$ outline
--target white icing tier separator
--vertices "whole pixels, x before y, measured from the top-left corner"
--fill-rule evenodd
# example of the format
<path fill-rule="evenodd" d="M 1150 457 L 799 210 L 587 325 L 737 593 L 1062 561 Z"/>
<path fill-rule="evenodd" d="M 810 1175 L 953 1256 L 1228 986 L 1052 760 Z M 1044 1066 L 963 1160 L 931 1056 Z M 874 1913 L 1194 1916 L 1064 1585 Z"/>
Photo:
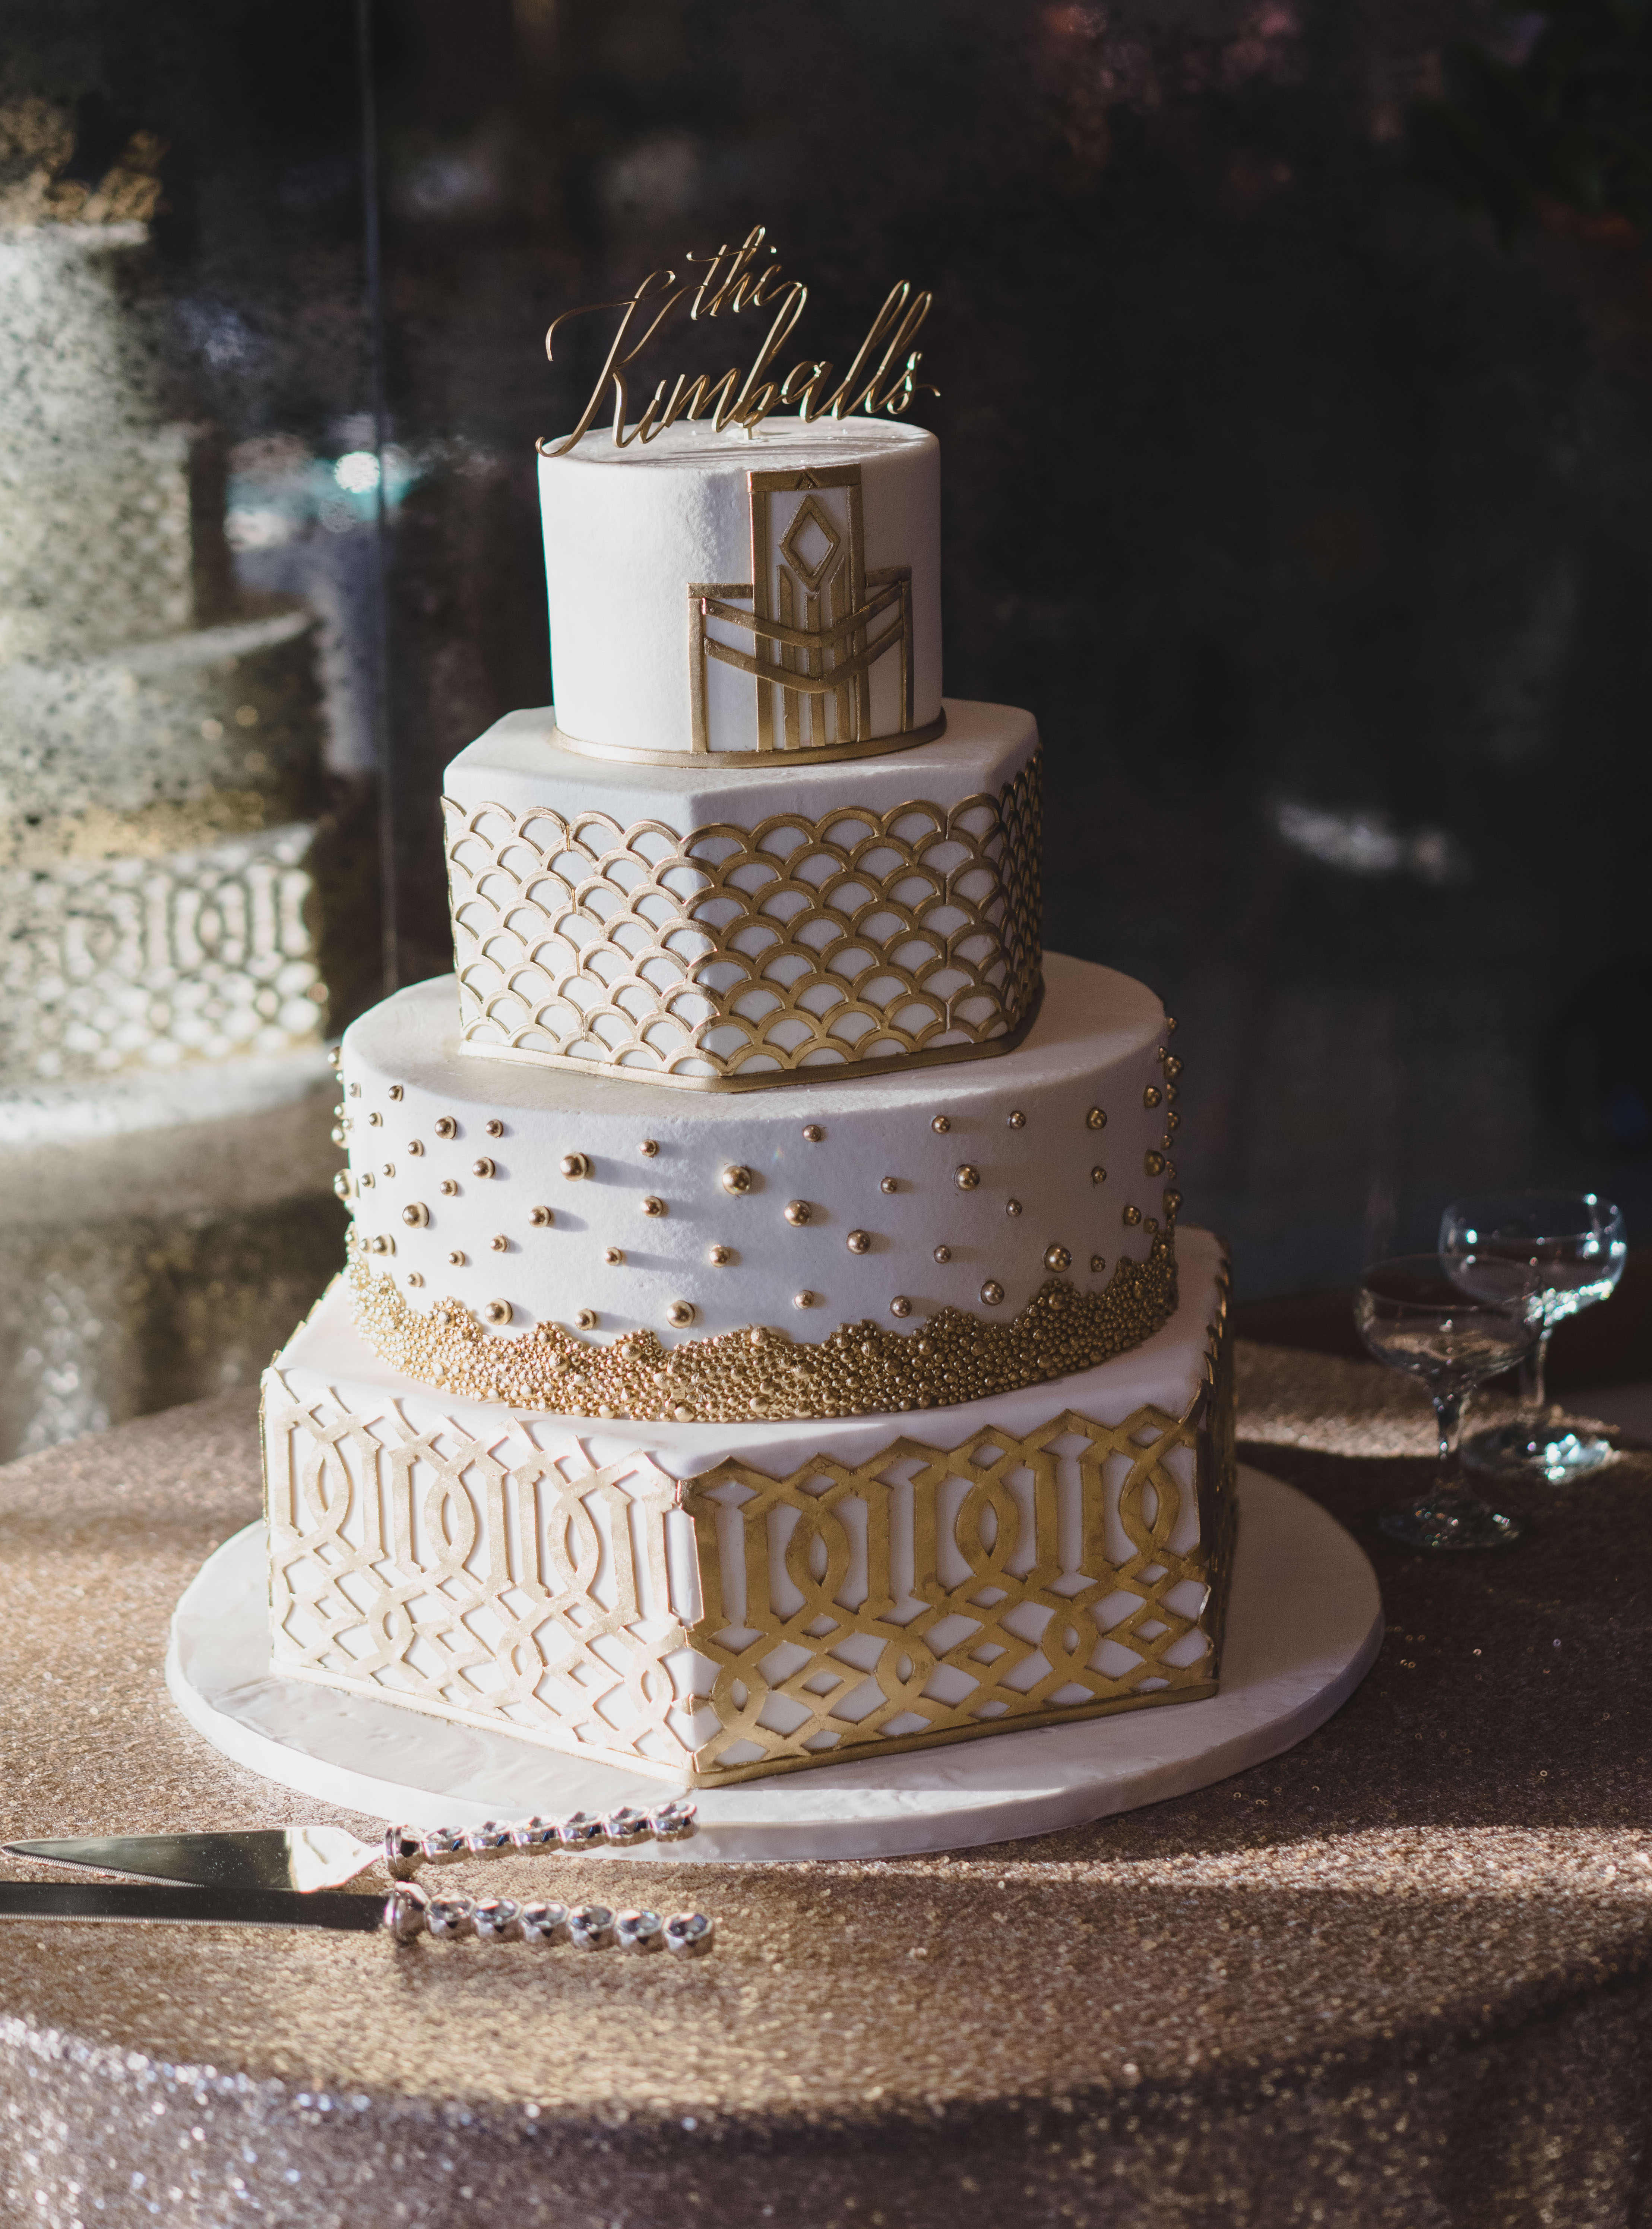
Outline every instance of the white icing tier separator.
<path fill-rule="evenodd" d="M 1219 1695 L 1210 1699 L 697 1792 L 700 1826 L 688 1855 L 697 1862 L 899 1857 L 1040 1834 L 1189 1792 L 1280 1754 L 1316 1730 L 1346 1701 L 1378 1654 L 1384 1625 L 1375 1574 L 1354 1539 L 1315 1501 L 1261 1472 L 1242 1467 L 1238 1480 L 1238 1536 Z M 216 1550 L 179 1602 L 166 1665 L 170 1693 L 189 1722 L 224 1754 L 264 1776 L 331 1804 L 423 1828 L 567 1811 L 657 1805 L 668 1792 L 657 1779 L 532 1748 L 511 1738 L 272 1675 L 269 1667 L 264 1526 L 257 1522 Z M 652 1845 L 602 1853 L 620 1860 L 682 1863 L 684 1851 Z"/>

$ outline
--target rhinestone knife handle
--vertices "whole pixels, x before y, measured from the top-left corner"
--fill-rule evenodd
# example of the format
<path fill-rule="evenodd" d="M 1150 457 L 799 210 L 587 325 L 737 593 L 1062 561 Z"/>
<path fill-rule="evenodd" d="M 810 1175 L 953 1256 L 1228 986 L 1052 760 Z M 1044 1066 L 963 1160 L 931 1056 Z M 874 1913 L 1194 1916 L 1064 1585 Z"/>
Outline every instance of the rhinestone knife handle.
<path fill-rule="evenodd" d="M 714 1943 L 715 1923 L 701 1913 L 680 1913 L 663 1917 L 652 1911 L 632 1908 L 616 1911 L 593 1903 L 569 1907 L 560 1903 L 461 1897 L 432 1897 L 416 1882 L 399 1882 L 382 1907 L 381 1926 L 399 1943 L 410 1943 L 424 1934 L 445 1942 L 470 1937 L 493 1943 L 518 1942 L 541 1948 L 565 1944 L 591 1951 L 614 1948 L 637 1956 L 662 1950 L 682 1959 L 708 1955 Z"/>
<path fill-rule="evenodd" d="M 690 1838 L 695 1831 L 697 1807 L 692 1800 L 682 1796 L 648 1811 L 628 1806 L 601 1815 L 579 1811 L 556 1820 L 535 1816 L 512 1824 L 489 1821 L 476 1828 L 420 1830 L 401 1824 L 386 1828 L 383 1855 L 393 1879 L 410 1881 L 422 1864 L 453 1863 L 479 1856 L 588 1853 L 605 1847 L 631 1847 L 648 1841 L 675 1842 Z"/>

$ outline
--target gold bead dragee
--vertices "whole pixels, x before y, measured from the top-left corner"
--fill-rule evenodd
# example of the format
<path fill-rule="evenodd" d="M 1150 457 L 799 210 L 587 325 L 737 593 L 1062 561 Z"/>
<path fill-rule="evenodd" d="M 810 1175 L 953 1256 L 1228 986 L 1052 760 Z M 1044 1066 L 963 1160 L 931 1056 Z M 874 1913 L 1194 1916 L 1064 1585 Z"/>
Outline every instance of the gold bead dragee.
<path fill-rule="evenodd" d="M 455 1298 L 439 1300 L 421 1314 L 355 1238 L 347 1274 L 361 1330 L 383 1361 L 419 1381 L 455 1393 L 564 1415 L 719 1423 L 887 1413 L 963 1402 L 1073 1374 L 1137 1345 L 1168 1320 L 1176 1303 L 1174 1246 L 1168 1233 L 1153 1238 L 1146 1262 L 1120 1261 L 1105 1289 L 1084 1293 L 1054 1276 L 1007 1323 L 947 1307 L 934 1311 L 917 1337 L 869 1320 L 840 1325 L 818 1342 L 795 1341 L 780 1329 L 759 1326 L 663 1346 L 652 1331 L 630 1332 L 606 1344 L 590 1343 L 560 1326 L 541 1322 L 506 1339 L 484 1327 L 496 1320 L 485 1307 L 480 1320 Z M 989 1277 L 979 1289 L 983 1308 L 1003 1305 L 1002 1283 Z M 573 1317 L 579 1332 L 596 1330 L 598 1312 L 586 1307 Z M 821 1296 L 805 1289 L 793 1296 L 797 1308 L 819 1307 Z"/>

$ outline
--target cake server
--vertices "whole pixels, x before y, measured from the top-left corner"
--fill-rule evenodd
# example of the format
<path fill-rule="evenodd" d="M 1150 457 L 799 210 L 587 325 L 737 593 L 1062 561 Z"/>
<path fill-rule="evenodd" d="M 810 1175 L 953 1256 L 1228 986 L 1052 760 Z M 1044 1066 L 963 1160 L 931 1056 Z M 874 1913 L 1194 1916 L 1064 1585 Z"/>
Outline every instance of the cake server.
<path fill-rule="evenodd" d="M 0 1919 L 314 1927 L 330 1931 L 388 1934 L 396 1943 L 409 1943 L 426 1934 L 439 1941 L 464 1938 L 540 1947 L 568 1944 L 588 1950 L 614 1948 L 634 1954 L 663 1950 L 682 1959 L 702 1956 L 714 1948 L 715 1924 L 698 1912 L 664 1917 L 645 1910 L 612 1911 L 604 1905 L 432 1897 L 414 1881 L 398 1883 L 387 1898 L 318 1890 L 164 1885 L 159 1883 L 0 1881 Z"/>
<path fill-rule="evenodd" d="M 392 1825 L 376 1844 L 365 1842 L 341 1828 L 325 1825 L 173 1834 L 16 1840 L 0 1845 L 5 1853 L 33 1861 L 175 1886 L 198 1885 L 228 1891 L 314 1893 L 339 1888 L 381 1861 L 395 1879 L 409 1879 L 420 1866 L 503 1855 L 588 1853 L 653 1841 L 683 1841 L 695 1833 L 696 1806 L 681 1796 L 645 1811 L 628 1806 L 603 1815 L 576 1812 L 566 1817 L 425 1831 Z"/>

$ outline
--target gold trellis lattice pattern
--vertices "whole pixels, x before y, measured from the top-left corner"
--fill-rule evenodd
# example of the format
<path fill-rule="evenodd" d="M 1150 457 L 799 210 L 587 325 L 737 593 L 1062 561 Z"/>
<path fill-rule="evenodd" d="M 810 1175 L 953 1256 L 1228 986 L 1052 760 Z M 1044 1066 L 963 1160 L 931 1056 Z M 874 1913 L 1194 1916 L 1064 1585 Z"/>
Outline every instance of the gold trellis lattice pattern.
<path fill-rule="evenodd" d="M 0 1070 L 19 1078 L 68 1081 L 136 1067 L 164 1067 L 243 1054 L 274 1055 L 318 1041 L 324 1018 L 312 920 L 311 826 L 294 824 L 162 857 L 56 861 L 48 867 L 0 870 Z"/>
<path fill-rule="evenodd" d="M 1207 1358 L 1207 1380 L 1181 1417 L 1149 1404 L 1111 1424 L 1066 1408 L 1020 1436 L 983 1429 L 951 1451 L 902 1433 L 857 1463 L 822 1452 L 782 1478 L 732 1459 L 682 1486 L 642 1451 L 598 1468 L 554 1419 L 518 1416 L 484 1438 L 427 1400 L 420 1423 L 394 1404 L 355 1410 L 334 1393 L 311 1398 L 274 1371 L 266 1383 L 266 1472 L 277 1666 L 282 1672 L 702 1786 L 1213 1693 L 1230 1552 L 1233 1466 L 1230 1381 L 1220 1323 Z"/>
<path fill-rule="evenodd" d="M 976 795 L 951 808 L 917 800 L 883 813 L 839 809 L 817 819 L 778 813 L 750 828 L 713 824 L 681 835 L 656 820 L 624 826 L 610 817 L 446 804 L 450 881 L 464 1048 L 474 1054 L 623 1072 L 691 1088 L 735 1089 L 772 1084 L 804 1072 L 855 1073 L 890 1064 L 1008 1050 L 1035 1012 L 1041 979 L 1041 774 L 1037 755 L 996 796 Z"/>

